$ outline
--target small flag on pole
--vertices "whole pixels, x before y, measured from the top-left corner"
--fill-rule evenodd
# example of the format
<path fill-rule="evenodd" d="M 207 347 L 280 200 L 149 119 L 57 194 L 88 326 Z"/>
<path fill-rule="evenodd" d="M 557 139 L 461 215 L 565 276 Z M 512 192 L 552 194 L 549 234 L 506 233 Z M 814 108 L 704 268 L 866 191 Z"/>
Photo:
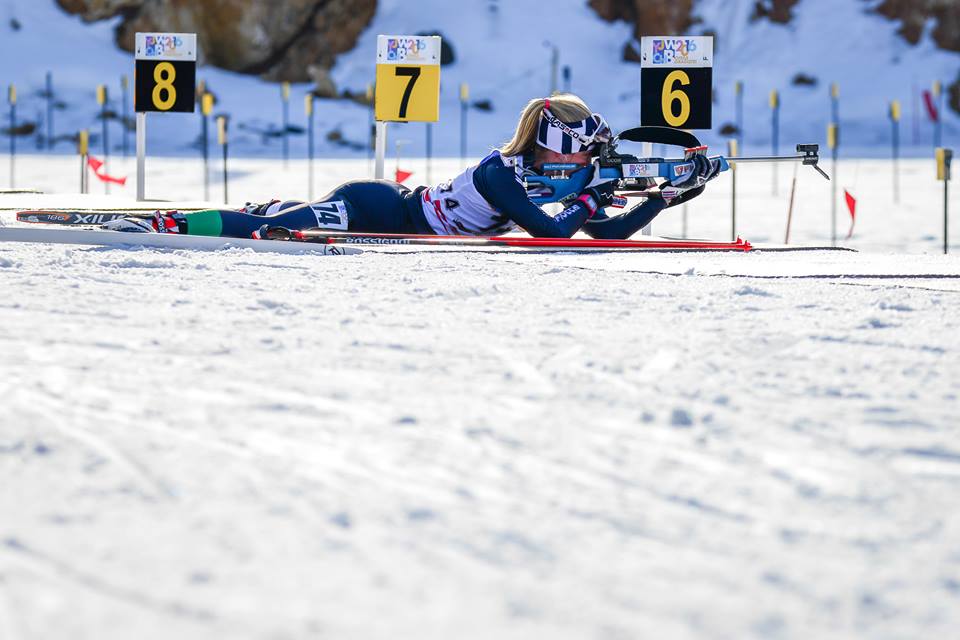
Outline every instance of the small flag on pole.
<path fill-rule="evenodd" d="M 856 210 L 856 206 L 857 202 L 853 195 L 845 189 L 844 194 L 847 207 L 851 217 L 851 222 L 848 234 L 846 239 L 850 239 L 854 230 Z"/>
<path fill-rule="evenodd" d="M 414 172 L 409 172 L 398 168 L 395 172 L 395 182 L 402 183 L 410 177 Z"/>
<path fill-rule="evenodd" d="M 111 176 L 101 171 L 104 163 L 91 155 L 88 155 L 87 159 L 88 165 L 95 175 L 103 182 L 109 182 L 118 184 L 124 186 L 126 181 L 126 177 L 119 178 L 117 177 Z"/>

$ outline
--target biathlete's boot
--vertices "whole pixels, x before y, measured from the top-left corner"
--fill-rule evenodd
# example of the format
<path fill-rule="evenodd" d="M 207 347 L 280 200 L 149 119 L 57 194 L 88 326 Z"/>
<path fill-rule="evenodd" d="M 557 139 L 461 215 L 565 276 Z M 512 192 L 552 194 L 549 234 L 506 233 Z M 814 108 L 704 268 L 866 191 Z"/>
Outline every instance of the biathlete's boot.
<path fill-rule="evenodd" d="M 272 205 L 278 205 L 282 202 L 278 199 L 274 199 L 264 203 L 255 203 L 247 202 L 245 206 L 242 210 L 244 213 L 263 216 L 274 213 L 280 208 Z M 274 210 L 270 210 L 272 206 Z"/>
<path fill-rule="evenodd" d="M 155 232 L 164 233 L 186 233 L 186 220 L 183 214 L 177 211 L 169 211 L 163 214 L 159 210 L 154 212 L 151 218 L 127 217 L 109 221 L 101 225 L 103 229 L 115 231 L 142 233 L 151 233 Z"/>

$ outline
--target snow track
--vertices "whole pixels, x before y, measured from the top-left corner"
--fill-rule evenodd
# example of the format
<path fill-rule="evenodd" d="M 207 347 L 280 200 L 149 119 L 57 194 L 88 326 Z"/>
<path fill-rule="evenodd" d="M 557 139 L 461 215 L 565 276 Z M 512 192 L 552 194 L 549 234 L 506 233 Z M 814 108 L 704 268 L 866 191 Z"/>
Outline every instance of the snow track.
<path fill-rule="evenodd" d="M 946 636 L 958 624 L 960 458 L 957 423 L 960 273 L 955 258 L 836 253 L 712 255 L 379 254 L 336 257 L 260 254 L 244 249 L 208 252 L 0 245 L 0 394 L 0 514 L 0 610 L 14 638 L 71 637 L 510 637 L 752 637 L 817 638 Z"/>

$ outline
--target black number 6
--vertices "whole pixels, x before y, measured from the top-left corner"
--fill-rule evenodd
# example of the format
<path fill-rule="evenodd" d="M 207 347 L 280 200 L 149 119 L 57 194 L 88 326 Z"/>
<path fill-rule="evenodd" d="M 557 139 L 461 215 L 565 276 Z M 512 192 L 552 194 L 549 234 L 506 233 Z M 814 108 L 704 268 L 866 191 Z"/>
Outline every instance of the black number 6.
<path fill-rule="evenodd" d="M 407 76 L 410 78 L 404 91 L 400 105 L 399 114 L 399 118 L 405 118 L 410 97 L 414 86 L 421 73 L 420 67 L 401 67 L 399 66 L 395 68 L 395 76 Z"/>

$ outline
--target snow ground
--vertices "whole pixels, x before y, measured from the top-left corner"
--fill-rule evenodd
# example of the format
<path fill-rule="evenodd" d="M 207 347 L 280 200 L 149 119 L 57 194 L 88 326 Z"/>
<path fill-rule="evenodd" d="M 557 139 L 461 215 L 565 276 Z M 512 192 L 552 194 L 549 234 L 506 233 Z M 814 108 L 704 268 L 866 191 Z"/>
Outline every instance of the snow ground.
<path fill-rule="evenodd" d="M 939 254 L 939 191 L 929 163 L 907 162 L 903 207 L 885 205 L 889 165 L 865 160 L 840 167 L 862 199 L 853 253 L 579 255 L 435 253 L 330 256 L 0 245 L 0 638 L 8 638 L 532 638 L 948 638 L 960 622 L 960 456 L 957 411 L 960 388 L 960 260 Z M 740 171 L 741 235 L 752 241 L 782 241 L 788 171 L 781 169 L 780 196 L 772 198 L 768 167 Z M 241 199 L 303 194 L 304 166 L 238 160 L 230 191 Z M 820 245 L 827 239 L 829 183 L 802 170 L 793 239 Z M 697 237 L 727 237 L 730 175 L 689 206 L 689 232 Z M 24 182 L 54 193 L 74 188 L 76 160 L 34 156 L 21 165 Z M 188 160 L 153 160 L 148 186 L 166 178 L 165 197 L 196 201 L 203 193 Z M 365 172 L 364 161 L 324 163 L 316 192 Z M 657 234 L 679 234 L 681 211 L 654 223 Z M 0 195 L 0 208 L 44 202 L 44 196 Z M 433 179 L 455 172 L 459 162 L 444 161 Z"/>

